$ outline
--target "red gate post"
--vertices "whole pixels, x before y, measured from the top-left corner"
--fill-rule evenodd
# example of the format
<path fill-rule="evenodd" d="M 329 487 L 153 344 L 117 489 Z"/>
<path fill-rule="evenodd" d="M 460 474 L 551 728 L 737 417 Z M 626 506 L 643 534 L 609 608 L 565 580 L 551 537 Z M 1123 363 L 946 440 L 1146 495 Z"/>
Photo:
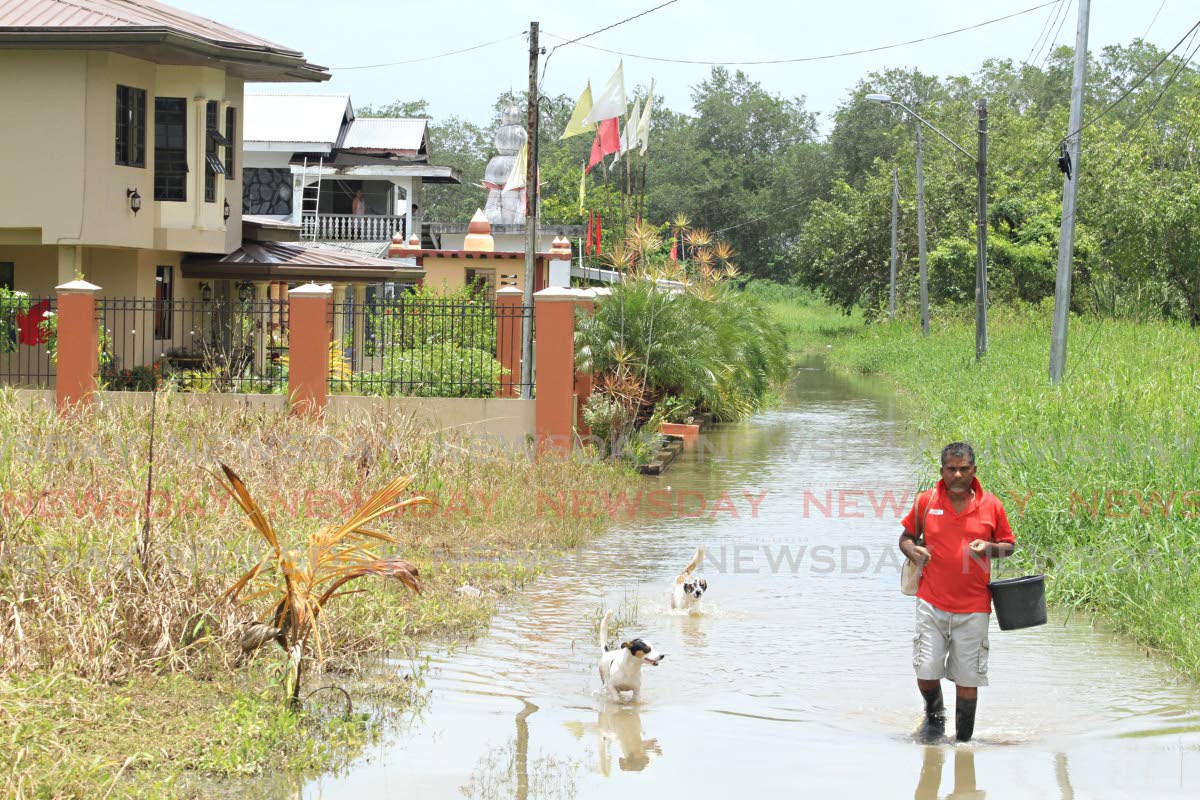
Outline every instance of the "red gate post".
<path fill-rule="evenodd" d="M 327 401 L 329 380 L 329 358 L 332 329 L 332 290 L 330 286 L 310 283 L 290 290 L 288 296 L 289 333 L 288 352 L 288 390 L 293 413 L 317 416 L 322 415 Z"/>
<path fill-rule="evenodd" d="M 582 437 L 590 436 L 590 427 L 584 422 L 583 411 L 591 392 L 593 376 L 590 369 L 586 370 L 576 370 L 574 388 L 577 404 L 576 427 Z M 596 292 L 591 289 L 580 290 L 576 305 L 584 314 L 591 316 L 594 312 L 596 296 Z"/>
<path fill-rule="evenodd" d="M 57 303 L 56 408 L 60 414 L 81 410 L 92 403 L 98 390 L 99 346 L 96 310 L 96 295 L 101 288 L 83 280 L 75 280 L 56 287 Z"/>
<path fill-rule="evenodd" d="M 519 393 L 523 308 L 522 302 L 523 292 L 517 287 L 504 287 L 496 291 L 496 358 L 508 374 L 501 376 L 496 394 L 497 397 L 517 397 Z"/>
<path fill-rule="evenodd" d="M 552 287 L 535 293 L 535 319 L 537 334 L 535 420 L 536 438 L 538 449 L 570 453 L 574 440 L 574 322 L 576 302 L 580 299 L 577 290 Z"/>

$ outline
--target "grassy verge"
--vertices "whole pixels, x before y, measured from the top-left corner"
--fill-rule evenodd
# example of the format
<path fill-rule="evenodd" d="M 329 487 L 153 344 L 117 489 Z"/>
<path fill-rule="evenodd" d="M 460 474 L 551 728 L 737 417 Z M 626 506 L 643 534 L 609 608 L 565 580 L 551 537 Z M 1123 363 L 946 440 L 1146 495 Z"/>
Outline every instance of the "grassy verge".
<path fill-rule="evenodd" d="M 1072 608 L 1099 612 L 1148 647 L 1160 649 L 1184 672 L 1200 675 L 1200 331 L 1172 324 L 1145 324 L 1087 319 L 1072 319 L 1067 378 L 1057 387 L 1048 382 L 1050 319 L 1049 308 L 995 309 L 990 318 L 990 352 L 981 365 L 975 365 L 973 324 L 966 322 L 942 321 L 927 339 L 909 322 L 873 326 L 837 345 L 830 356 L 833 366 L 848 372 L 881 374 L 895 385 L 931 447 L 962 438 L 975 444 L 983 484 L 1004 499 L 1017 534 L 1020 556 L 1004 566 L 1005 576 L 1036 569 L 1048 573 L 1051 599 Z"/>
<path fill-rule="evenodd" d="M 0 739 L 0 795 L 8 797 L 76 797 L 177 796 L 181 778 L 309 771 L 334 767 L 378 733 L 381 714 L 344 716 L 342 695 L 323 691 L 299 715 L 286 712 L 279 680 L 283 653 L 271 645 L 244 660 L 237 643 L 244 624 L 267 611 L 260 603 L 234 607 L 220 597 L 238 576 L 268 553 L 210 473 L 221 460 L 238 471 L 289 547 L 302 548 L 310 531 L 343 520 L 376 490 L 398 475 L 416 474 L 413 490 L 436 501 L 383 519 L 375 527 L 402 539 L 396 554 L 417 564 L 424 590 L 420 596 L 385 581 L 359 581 L 358 592 L 334 599 L 321 619 L 322 672 L 312 667 L 309 690 L 330 682 L 350 688 L 357 707 L 393 708 L 414 699 L 422 669 L 411 664 L 383 681 L 368 678 L 360 668 L 386 651 L 414 654 L 422 641 L 470 639 L 485 628 L 498 600 L 537 574 L 541 560 L 577 545 L 604 528 L 603 517 L 561 513 L 544 498 L 579 488 L 618 491 L 634 478 L 624 469 L 574 458 L 536 461 L 454 436 L 423 431 L 406 417 L 389 416 L 320 424 L 272 412 L 192 410 L 169 398 L 159 404 L 148 560 L 137 557 L 147 476 L 147 411 L 110 408 L 80 419 L 60 419 L 48 409 L 0 391 L 0 717 L 8 734 Z"/>
<path fill-rule="evenodd" d="M 861 311 L 857 310 L 848 315 L 826 303 L 813 292 L 799 287 L 784 285 L 766 281 L 750 281 L 745 290 L 765 303 L 775 321 L 785 329 L 788 339 L 788 348 L 793 358 L 797 360 L 818 351 L 825 351 L 827 345 L 840 338 L 860 331 L 864 325 Z"/>

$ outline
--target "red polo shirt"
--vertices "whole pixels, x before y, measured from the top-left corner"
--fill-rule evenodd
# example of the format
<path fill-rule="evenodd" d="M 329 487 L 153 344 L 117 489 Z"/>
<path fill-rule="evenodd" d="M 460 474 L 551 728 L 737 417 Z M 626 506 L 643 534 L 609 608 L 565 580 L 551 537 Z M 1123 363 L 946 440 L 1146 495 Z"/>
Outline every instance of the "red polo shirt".
<path fill-rule="evenodd" d="M 990 573 L 990 559 L 970 552 L 969 543 L 977 539 L 992 542 L 1014 543 L 1015 539 L 1004 509 L 998 498 L 982 489 L 978 479 L 973 480 L 975 496 L 961 515 L 952 508 L 946 483 L 940 480 L 935 488 L 919 495 L 917 503 L 902 522 L 905 532 L 915 535 L 917 508 L 922 514 L 925 546 L 930 552 L 930 559 L 923 568 L 917 596 L 943 611 L 954 613 L 991 612 Z M 936 499 L 929 503 L 936 490 Z"/>

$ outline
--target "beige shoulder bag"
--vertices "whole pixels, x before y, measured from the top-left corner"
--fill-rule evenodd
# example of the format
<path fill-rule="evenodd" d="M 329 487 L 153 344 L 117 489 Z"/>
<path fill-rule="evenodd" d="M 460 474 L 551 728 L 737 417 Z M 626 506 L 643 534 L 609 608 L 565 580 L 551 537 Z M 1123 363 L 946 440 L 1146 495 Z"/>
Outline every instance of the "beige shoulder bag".
<path fill-rule="evenodd" d="M 917 595 L 921 575 L 923 567 L 919 566 L 906 556 L 902 566 L 901 581 L 901 591 L 903 595 L 910 596 Z M 916 527 L 915 545 L 924 546 L 925 517 L 936 500 L 936 485 L 932 491 L 924 513 L 920 513 L 919 494 L 915 502 L 916 517 L 915 521 Z"/>

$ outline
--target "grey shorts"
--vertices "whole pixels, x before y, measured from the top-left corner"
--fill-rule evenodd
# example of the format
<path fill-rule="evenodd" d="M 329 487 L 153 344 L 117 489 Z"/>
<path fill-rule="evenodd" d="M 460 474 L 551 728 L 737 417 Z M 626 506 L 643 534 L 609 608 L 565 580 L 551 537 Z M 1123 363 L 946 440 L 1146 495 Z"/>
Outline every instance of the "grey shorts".
<path fill-rule="evenodd" d="M 918 680 L 939 680 L 945 677 L 962 687 L 979 687 L 988 685 L 989 629 L 990 613 L 953 613 L 940 610 L 924 600 L 918 599 L 916 606 L 916 628 L 913 640 L 913 664 Z"/>

